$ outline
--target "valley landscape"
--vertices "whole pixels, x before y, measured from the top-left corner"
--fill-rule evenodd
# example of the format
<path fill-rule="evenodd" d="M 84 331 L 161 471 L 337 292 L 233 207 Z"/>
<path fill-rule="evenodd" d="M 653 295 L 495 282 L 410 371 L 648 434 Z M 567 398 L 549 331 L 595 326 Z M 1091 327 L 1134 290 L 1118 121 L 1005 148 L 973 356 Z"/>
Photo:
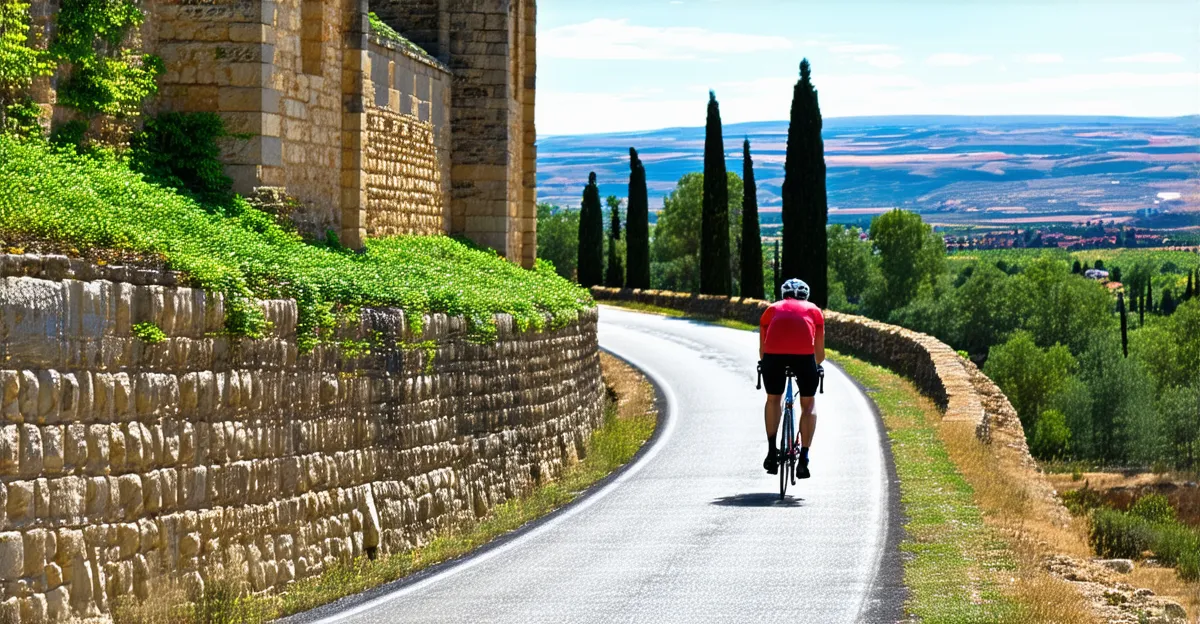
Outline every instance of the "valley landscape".
<path fill-rule="evenodd" d="M 1192 228 L 1200 226 L 1200 116 L 1166 118 L 1023 116 L 999 117 L 909 116 L 832 118 L 823 121 L 831 222 L 867 224 L 872 216 L 894 207 L 915 211 L 931 224 L 1022 227 L 1032 224 L 1063 224 L 1100 220 L 1144 228 Z M 589 172 L 596 171 L 602 193 L 625 196 L 628 179 L 628 148 L 635 147 L 646 167 L 651 209 L 656 210 L 683 174 L 702 170 L 704 129 L 697 127 L 596 135 L 539 137 L 538 200 L 576 208 Z M 787 121 L 726 124 L 724 134 L 729 171 L 741 172 L 741 139 L 751 140 L 763 223 L 778 223 L 787 137 Z"/>

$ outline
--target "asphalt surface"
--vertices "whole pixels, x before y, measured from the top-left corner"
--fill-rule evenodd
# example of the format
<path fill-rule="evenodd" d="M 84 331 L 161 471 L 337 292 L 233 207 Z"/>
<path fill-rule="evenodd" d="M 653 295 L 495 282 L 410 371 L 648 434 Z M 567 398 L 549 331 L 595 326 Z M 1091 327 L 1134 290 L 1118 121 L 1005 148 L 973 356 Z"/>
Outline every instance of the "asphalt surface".
<path fill-rule="evenodd" d="M 818 427 L 811 455 L 812 478 L 789 488 L 787 499 L 778 499 L 778 480 L 761 469 L 766 443 L 762 420 L 762 392 L 754 389 L 758 334 L 604 307 L 600 316 L 600 345 L 644 370 L 666 400 L 667 411 L 653 446 L 615 479 L 559 513 L 476 555 L 397 584 L 317 610 L 293 621 L 357 624 L 401 622 L 758 622 L 776 618 L 799 622 L 896 622 L 901 616 L 898 501 L 886 446 L 873 405 L 843 372 L 827 364 L 825 393 L 817 398 Z"/>

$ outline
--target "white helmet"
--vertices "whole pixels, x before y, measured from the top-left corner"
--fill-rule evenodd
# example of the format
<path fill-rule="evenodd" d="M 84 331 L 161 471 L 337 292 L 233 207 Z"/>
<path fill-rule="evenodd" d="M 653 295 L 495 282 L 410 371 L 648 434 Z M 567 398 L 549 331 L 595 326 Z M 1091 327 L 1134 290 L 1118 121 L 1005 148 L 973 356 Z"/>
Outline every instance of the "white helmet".
<path fill-rule="evenodd" d="M 807 300 L 810 295 L 810 287 L 804 281 L 794 278 L 786 281 L 782 284 L 780 290 L 783 298 L 791 298 L 803 300 Z"/>

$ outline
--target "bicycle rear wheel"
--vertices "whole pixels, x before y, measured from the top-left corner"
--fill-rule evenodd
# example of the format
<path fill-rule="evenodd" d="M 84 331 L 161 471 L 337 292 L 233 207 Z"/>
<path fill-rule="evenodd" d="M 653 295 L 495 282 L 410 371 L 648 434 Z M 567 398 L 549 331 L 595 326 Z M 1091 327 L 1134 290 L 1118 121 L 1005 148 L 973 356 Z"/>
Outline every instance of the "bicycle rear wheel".
<path fill-rule="evenodd" d="M 792 471 L 794 467 L 793 455 L 794 429 L 792 409 L 785 409 L 782 427 L 783 434 L 780 446 L 779 470 L 780 484 L 780 500 L 784 499 L 788 485 L 792 480 Z"/>

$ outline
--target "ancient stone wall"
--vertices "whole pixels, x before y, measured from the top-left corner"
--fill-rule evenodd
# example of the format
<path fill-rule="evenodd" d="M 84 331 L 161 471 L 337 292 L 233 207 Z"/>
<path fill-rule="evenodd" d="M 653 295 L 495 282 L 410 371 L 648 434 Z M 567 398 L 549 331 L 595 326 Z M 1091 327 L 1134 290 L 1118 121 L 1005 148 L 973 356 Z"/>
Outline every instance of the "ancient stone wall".
<path fill-rule="evenodd" d="M 450 165 L 449 140 L 450 75 L 444 66 L 432 58 L 409 50 L 401 43 L 373 37 L 370 46 L 370 94 L 366 111 L 367 130 L 363 165 L 367 189 L 366 234 L 371 237 L 401 234 L 444 234 L 448 225 Z"/>
<path fill-rule="evenodd" d="M 340 558 L 402 549 L 427 540 L 434 532 L 475 518 L 575 461 L 602 414 L 594 310 L 567 328 L 544 333 L 517 333 L 508 317 L 499 317 L 499 340 L 490 346 L 467 341 L 463 319 L 431 314 L 417 333 L 398 309 L 368 309 L 310 354 L 298 353 L 294 337 L 297 310 L 293 301 L 263 301 L 262 306 L 272 324 L 271 335 L 256 341 L 224 335 L 223 297 L 176 285 L 177 274 L 90 265 L 56 256 L 0 256 L 0 621 L 35 622 L 105 614 L 119 595 L 148 596 L 153 580 L 172 573 L 194 587 L 231 560 L 243 562 L 254 590 L 268 590 L 319 572 Z M 134 324 L 153 322 L 168 335 L 155 345 L 133 336 Z"/>

